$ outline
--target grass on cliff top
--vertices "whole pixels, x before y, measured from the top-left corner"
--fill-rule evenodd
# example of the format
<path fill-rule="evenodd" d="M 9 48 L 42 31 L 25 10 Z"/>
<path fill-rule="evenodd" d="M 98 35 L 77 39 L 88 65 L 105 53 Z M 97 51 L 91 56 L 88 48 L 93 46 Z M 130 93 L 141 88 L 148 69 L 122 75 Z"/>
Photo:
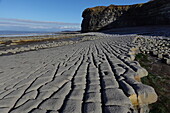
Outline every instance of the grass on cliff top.
<path fill-rule="evenodd" d="M 91 12 L 92 14 L 96 14 L 105 10 L 105 9 L 110 10 L 108 9 L 113 10 L 125 10 L 126 11 L 131 8 L 133 9 L 134 8 L 145 7 L 143 10 L 153 7 L 151 8 L 157 8 L 161 6 L 162 4 L 166 4 L 169 3 L 169 0 L 150 0 L 149 2 L 136 4 L 130 5 L 117 5 L 103 6 L 98 6 L 90 8 L 87 8 L 84 12 L 84 13 L 87 12 Z"/>
<path fill-rule="evenodd" d="M 170 70 L 169 72 L 170 67 L 166 64 L 159 62 L 155 61 L 155 58 L 152 57 L 148 55 L 142 54 L 141 53 L 136 55 L 136 60 L 141 64 L 142 68 L 143 66 L 146 70 L 147 68 L 148 74 L 149 72 L 148 76 L 141 79 L 142 83 L 146 84 L 153 87 L 155 90 L 158 96 L 158 101 L 156 103 L 149 105 L 150 109 L 150 113 L 169 113 L 170 109 L 170 92 L 169 94 L 170 88 Z"/>
<path fill-rule="evenodd" d="M 95 13 L 104 11 L 105 9 L 109 9 L 114 10 L 112 9 L 119 10 L 127 10 L 132 7 L 135 8 L 136 7 L 140 7 L 144 5 L 144 3 L 140 3 L 142 4 L 127 5 L 116 5 L 102 6 L 98 6 L 90 8 L 87 8 L 86 11 L 89 11 Z"/>

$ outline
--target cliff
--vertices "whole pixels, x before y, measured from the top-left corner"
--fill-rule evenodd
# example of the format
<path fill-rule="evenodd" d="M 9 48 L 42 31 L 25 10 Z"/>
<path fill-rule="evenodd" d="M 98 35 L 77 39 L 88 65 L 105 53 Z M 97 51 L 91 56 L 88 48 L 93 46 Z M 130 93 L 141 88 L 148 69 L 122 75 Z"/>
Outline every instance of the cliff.
<path fill-rule="evenodd" d="M 142 4 L 128 5 L 121 6 L 111 5 L 107 7 L 105 6 L 99 6 L 85 9 L 82 15 L 83 19 L 81 27 L 82 27 L 82 32 L 98 31 L 101 30 L 114 28 L 121 27 L 141 26 L 150 25 L 170 25 L 170 0 L 152 0 L 152 1 L 145 3 Z"/>

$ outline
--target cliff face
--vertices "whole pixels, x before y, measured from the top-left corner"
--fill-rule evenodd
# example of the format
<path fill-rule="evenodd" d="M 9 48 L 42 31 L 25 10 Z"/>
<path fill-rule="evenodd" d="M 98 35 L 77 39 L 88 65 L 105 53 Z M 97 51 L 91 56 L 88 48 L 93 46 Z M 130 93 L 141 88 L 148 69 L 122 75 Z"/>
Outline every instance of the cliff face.
<path fill-rule="evenodd" d="M 82 15 L 83 19 L 82 24 L 82 32 L 96 31 L 100 30 L 113 28 L 120 27 L 140 26 L 149 25 L 170 25 L 170 0 L 154 0 L 147 3 L 141 4 L 129 5 L 121 6 L 111 5 L 107 7 L 105 6 L 100 6 L 92 8 L 89 8 L 85 9 Z"/>

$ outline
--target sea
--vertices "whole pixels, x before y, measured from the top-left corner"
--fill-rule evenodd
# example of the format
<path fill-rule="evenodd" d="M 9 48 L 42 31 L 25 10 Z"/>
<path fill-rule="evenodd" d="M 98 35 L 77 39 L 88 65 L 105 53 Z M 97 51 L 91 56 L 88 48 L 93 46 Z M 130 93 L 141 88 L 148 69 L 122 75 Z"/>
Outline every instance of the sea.
<path fill-rule="evenodd" d="M 50 35 L 57 35 L 57 32 L 53 32 L 41 31 L 0 31 L 0 37 L 11 37 L 24 36 L 37 36 Z"/>

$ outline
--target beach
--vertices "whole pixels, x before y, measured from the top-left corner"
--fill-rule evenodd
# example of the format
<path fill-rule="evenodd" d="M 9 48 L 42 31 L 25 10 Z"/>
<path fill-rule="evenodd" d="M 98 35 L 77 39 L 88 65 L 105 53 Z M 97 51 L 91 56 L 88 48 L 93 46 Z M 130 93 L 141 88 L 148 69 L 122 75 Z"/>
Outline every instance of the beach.
<path fill-rule="evenodd" d="M 96 113 L 109 112 L 119 112 L 124 113 L 141 111 L 145 112 L 149 110 L 148 105 L 157 101 L 157 95 L 152 87 L 141 83 L 141 79 L 149 74 L 146 69 L 142 68 L 139 63 L 135 61 L 135 56 L 138 52 L 139 48 L 134 42 L 136 38 L 137 34 L 123 35 L 100 33 L 91 33 L 67 34 L 67 36 L 73 37 L 66 40 L 58 41 L 65 44 L 56 46 L 57 40 L 51 47 L 39 48 L 32 50 L 22 51 L 14 53 L 1 54 L 0 59 L 0 83 L 1 87 L 0 98 L 0 112 L 5 113 L 29 113 L 43 113 L 47 112 L 54 113 L 82 113 L 80 112 L 88 113 L 92 112 Z M 43 43 L 36 42 L 37 47 L 45 47 L 40 45 Z M 74 40 L 75 36 L 77 40 Z M 23 43 L 27 45 L 29 43 Z"/>

